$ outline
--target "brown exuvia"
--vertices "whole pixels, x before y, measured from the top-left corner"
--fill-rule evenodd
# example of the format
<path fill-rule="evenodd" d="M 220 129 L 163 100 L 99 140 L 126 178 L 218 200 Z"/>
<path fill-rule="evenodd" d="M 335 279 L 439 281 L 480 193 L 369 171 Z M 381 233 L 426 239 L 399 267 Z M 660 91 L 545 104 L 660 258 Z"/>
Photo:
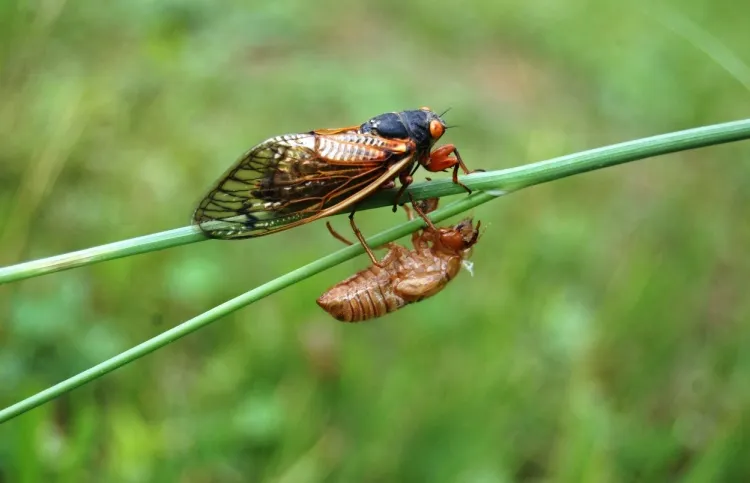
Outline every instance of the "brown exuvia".
<path fill-rule="evenodd" d="M 415 209 L 428 225 L 425 229 L 412 234 L 414 249 L 410 250 L 395 243 L 386 244 L 388 252 L 378 264 L 374 264 L 330 288 L 317 301 L 318 305 L 338 320 L 344 322 L 357 322 L 376 318 L 432 296 L 441 291 L 458 273 L 471 248 L 478 241 L 480 222 L 474 226 L 471 218 L 464 219 L 452 227 L 436 228 L 425 215 L 423 211 L 433 211 L 437 205 L 437 198 L 420 204 L 414 204 Z M 352 244 L 332 230 L 329 223 L 329 229 L 335 237 L 347 243 Z M 411 211 L 404 205 L 409 220 L 413 219 Z"/>

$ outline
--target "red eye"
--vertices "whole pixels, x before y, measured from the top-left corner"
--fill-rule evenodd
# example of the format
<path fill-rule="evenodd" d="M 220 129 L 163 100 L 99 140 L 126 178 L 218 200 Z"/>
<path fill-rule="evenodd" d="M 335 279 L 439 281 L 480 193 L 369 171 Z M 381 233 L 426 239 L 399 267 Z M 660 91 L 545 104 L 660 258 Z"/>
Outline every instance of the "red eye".
<path fill-rule="evenodd" d="M 445 132 L 445 128 L 441 122 L 437 120 L 432 120 L 429 126 L 430 134 L 433 139 L 437 139 L 441 137 Z"/>

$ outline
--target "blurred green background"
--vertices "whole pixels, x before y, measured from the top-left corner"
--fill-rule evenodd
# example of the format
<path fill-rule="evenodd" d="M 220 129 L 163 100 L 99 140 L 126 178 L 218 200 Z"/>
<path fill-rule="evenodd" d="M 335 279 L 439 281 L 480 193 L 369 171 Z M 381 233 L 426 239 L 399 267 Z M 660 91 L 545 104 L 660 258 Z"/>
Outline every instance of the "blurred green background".
<path fill-rule="evenodd" d="M 473 211 L 488 227 L 474 254 L 475 277 L 464 273 L 438 296 L 377 321 L 349 326 L 330 319 L 314 302 L 325 289 L 369 263 L 363 256 L 284 290 L 70 394 L 0 426 L 0 481 L 359 482 L 524 482 L 739 481 L 750 478 L 750 255 L 749 203 L 750 145 L 738 143 L 624 165 L 528 189 Z M 431 106 L 458 127 L 442 139 L 457 144 L 470 168 L 499 169 L 643 136 L 747 117 L 750 110 L 750 4 L 725 0 L 673 0 L 651 5 L 579 0 L 552 2 L 386 0 L 368 3 L 298 0 L 269 2 L 0 0 L 0 266 L 186 225 L 204 190 L 245 150 L 271 135 L 356 124 L 382 112 Z M 269 237 L 243 242 L 211 241 L 104 263 L 0 287 L 0 405 L 7 406 L 239 294 L 339 248 L 320 222 Z M 360 214 L 361 228 L 371 235 L 404 219 L 385 209 Z M 333 224 L 345 231 L 346 218 L 336 217 Z"/>

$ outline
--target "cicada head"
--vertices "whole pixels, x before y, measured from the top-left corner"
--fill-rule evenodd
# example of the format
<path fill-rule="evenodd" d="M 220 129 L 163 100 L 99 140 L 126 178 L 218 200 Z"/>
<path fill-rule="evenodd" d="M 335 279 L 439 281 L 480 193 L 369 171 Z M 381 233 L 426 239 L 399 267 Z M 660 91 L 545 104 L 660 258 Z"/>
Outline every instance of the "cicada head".
<path fill-rule="evenodd" d="M 460 255 L 467 258 L 471 252 L 471 248 L 477 243 L 480 232 L 481 221 L 474 225 L 472 218 L 466 218 L 451 228 L 443 228 L 439 229 L 437 245 L 445 251 L 454 254 Z"/>

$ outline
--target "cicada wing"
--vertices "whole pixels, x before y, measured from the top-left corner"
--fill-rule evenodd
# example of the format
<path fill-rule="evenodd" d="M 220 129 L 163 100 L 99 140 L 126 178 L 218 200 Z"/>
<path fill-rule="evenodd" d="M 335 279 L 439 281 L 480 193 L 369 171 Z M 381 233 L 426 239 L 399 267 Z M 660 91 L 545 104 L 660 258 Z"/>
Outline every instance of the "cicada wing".
<path fill-rule="evenodd" d="M 358 130 L 359 126 L 347 126 L 349 127 L 337 128 L 328 128 L 318 129 L 312 132 L 315 134 L 324 135 L 339 134 L 351 132 L 354 132 Z"/>
<path fill-rule="evenodd" d="M 386 182 L 383 174 L 392 172 L 394 165 L 385 162 L 398 155 L 405 159 L 412 158 L 390 146 L 379 148 L 367 139 L 366 150 L 354 142 L 336 140 L 313 132 L 274 137 L 252 148 L 231 167 L 200 203 L 193 216 L 193 220 L 207 236 L 215 238 L 236 239 L 255 237 L 281 231 L 318 218 L 332 214 L 330 208 L 337 207 L 340 211 L 363 197 L 357 195 L 364 190 L 366 196 Z M 360 157 L 350 156 L 343 161 L 332 154 L 321 153 L 321 143 L 341 158 L 341 151 L 352 153 L 364 152 Z M 396 165 L 405 166 L 402 159 Z"/>

